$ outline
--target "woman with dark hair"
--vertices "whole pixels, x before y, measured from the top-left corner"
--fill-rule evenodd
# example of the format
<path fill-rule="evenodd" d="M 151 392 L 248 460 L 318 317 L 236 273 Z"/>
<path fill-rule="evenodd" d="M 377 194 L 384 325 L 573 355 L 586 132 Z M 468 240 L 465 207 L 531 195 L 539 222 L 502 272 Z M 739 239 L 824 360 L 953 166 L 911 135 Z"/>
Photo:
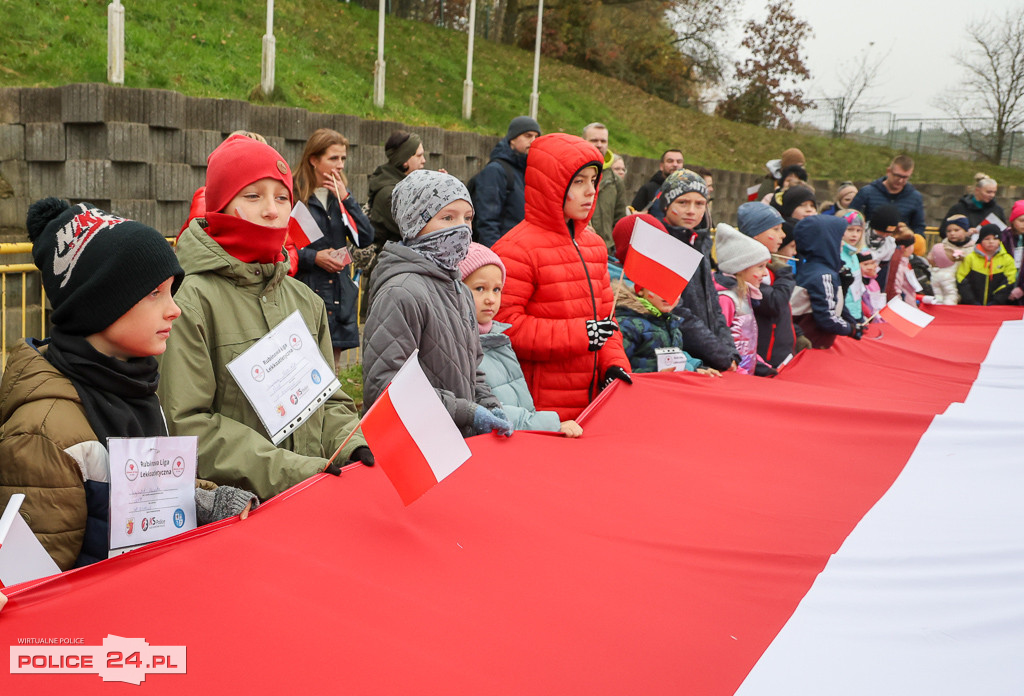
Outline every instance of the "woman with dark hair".
<path fill-rule="evenodd" d="M 347 249 L 349 241 L 359 248 L 369 246 L 373 240 L 373 227 L 348 188 L 344 169 L 347 158 L 348 139 L 332 129 L 320 128 L 311 135 L 295 168 L 295 199 L 307 207 L 323 236 L 298 251 L 298 269 L 296 277 L 312 289 L 325 302 L 336 370 L 339 366 L 340 351 L 356 347 L 360 344 L 356 310 L 358 289 L 351 277 L 351 258 Z"/>

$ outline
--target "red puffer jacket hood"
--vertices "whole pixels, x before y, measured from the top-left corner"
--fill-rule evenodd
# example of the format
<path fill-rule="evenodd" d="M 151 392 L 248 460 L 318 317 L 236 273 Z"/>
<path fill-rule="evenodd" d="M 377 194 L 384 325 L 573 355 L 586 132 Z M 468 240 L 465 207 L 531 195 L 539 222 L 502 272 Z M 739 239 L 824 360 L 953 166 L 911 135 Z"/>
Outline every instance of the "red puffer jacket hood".
<path fill-rule="evenodd" d="M 573 178 L 583 167 L 594 166 L 600 178 L 602 170 L 602 159 L 596 147 L 579 137 L 563 133 L 554 133 L 539 137 L 533 141 L 529 152 L 525 180 L 525 220 L 548 229 L 569 229 L 566 223 L 563 208 L 566 195 Z M 596 197 L 587 219 L 575 221 L 575 231 L 579 232 L 588 225 L 596 207 Z"/>

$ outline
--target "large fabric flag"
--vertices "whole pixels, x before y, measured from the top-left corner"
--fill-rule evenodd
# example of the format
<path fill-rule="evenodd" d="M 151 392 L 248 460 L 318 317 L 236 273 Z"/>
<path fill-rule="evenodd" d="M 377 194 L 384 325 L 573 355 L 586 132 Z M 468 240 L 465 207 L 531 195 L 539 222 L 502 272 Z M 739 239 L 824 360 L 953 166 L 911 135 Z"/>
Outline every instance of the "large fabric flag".
<path fill-rule="evenodd" d="M 20 508 L 25 498 L 25 494 L 14 494 L 10 499 L 0 519 L 0 588 L 60 573 L 60 569 L 37 539 L 20 513 Z"/>
<path fill-rule="evenodd" d="M 643 220 L 637 216 L 624 264 L 624 273 L 635 283 L 652 291 L 670 303 L 676 302 L 703 258 L 703 254 Z"/>
<path fill-rule="evenodd" d="M 383 469 L 406 505 L 414 501 L 469 459 L 471 453 L 458 429 L 420 367 L 417 349 L 395 375 L 388 386 L 363 417 L 361 424 L 362 431 L 378 465 Z"/>
<path fill-rule="evenodd" d="M 905 302 L 897 294 L 879 312 L 879 316 L 895 328 L 911 337 L 918 335 L 925 327 L 933 321 L 934 317 Z"/>
<path fill-rule="evenodd" d="M 830 350 L 802 351 L 775 380 L 756 380 L 730 373 L 715 379 L 692 373 L 637 374 L 633 386 L 603 391 L 580 420 L 585 435 L 576 440 L 545 432 L 468 438 L 473 457 L 414 505 L 404 507 L 379 471 L 356 465 L 339 477 L 317 476 L 271 499 L 244 520 L 224 520 L 91 566 L 4 590 L 11 600 L 0 612 L 0 642 L 11 653 L 102 650 L 109 635 L 156 646 L 187 646 L 187 673 L 147 675 L 144 694 L 235 693 L 240 675 L 256 673 L 260 693 L 445 694 L 449 696 L 534 694 L 756 696 L 899 694 L 1019 694 L 1024 681 L 1024 474 L 1015 433 L 1024 432 L 1021 307 L 932 307 L 929 329 L 915 338 L 890 330 L 877 340 L 838 339 Z M 97 674 L 0 673 L 0 687 L 18 693 L 111 694 Z M 197 596 L 217 597 L 217 616 L 259 616 L 257 621 L 223 621 L 210 631 L 210 607 Z M 343 661 L 317 657 L 344 636 Z M 31 644 L 52 639 L 76 639 L 76 644 Z"/>
<path fill-rule="evenodd" d="M 295 201 L 289 219 L 288 230 L 289 236 L 294 244 L 300 249 L 321 238 L 323 234 L 308 208 L 302 201 Z"/>

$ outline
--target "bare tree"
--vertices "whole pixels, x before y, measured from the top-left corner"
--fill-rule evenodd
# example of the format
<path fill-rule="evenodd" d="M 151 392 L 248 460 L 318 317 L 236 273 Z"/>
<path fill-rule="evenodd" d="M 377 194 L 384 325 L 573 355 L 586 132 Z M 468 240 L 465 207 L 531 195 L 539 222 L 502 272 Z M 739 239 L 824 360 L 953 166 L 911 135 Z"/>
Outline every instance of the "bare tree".
<path fill-rule="evenodd" d="M 833 137 L 845 137 L 848 132 L 852 119 L 859 113 L 875 108 L 878 104 L 865 102 L 866 95 L 877 85 L 882 72 L 881 68 L 892 52 L 892 48 L 883 53 L 876 50 L 874 42 L 870 42 L 850 64 L 845 62 L 840 65 L 836 83 L 837 89 L 827 96 L 827 107 L 833 115 Z"/>
<path fill-rule="evenodd" d="M 1009 144 L 1011 135 L 1024 125 L 1024 8 L 1007 10 L 1004 15 L 973 22 L 967 26 L 965 32 L 970 40 L 970 47 L 956 58 L 966 75 L 955 87 L 956 100 L 946 100 L 944 106 L 949 113 L 960 121 L 964 140 L 968 147 L 979 155 L 996 164 L 1001 162 Z M 987 125 L 978 128 L 978 119 Z"/>
<path fill-rule="evenodd" d="M 723 48 L 723 38 L 736 16 L 738 8 L 738 0 L 673 0 L 668 5 L 665 16 L 676 35 L 674 45 L 686 57 L 691 68 L 690 80 L 714 84 L 720 83 L 724 75 L 729 55 Z"/>

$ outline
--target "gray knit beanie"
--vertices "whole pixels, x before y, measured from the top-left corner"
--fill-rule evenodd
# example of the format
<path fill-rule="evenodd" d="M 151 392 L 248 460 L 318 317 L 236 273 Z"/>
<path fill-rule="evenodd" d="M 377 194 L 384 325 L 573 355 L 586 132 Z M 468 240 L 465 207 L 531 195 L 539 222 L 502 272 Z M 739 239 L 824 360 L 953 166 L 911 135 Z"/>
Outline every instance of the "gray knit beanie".
<path fill-rule="evenodd" d="M 734 274 L 756 265 L 770 260 L 770 252 L 766 246 L 726 224 L 722 223 L 716 225 L 715 244 L 719 270 L 728 274 Z"/>
<path fill-rule="evenodd" d="M 510 141 L 513 139 L 526 132 L 532 131 L 536 132 L 538 136 L 542 134 L 539 124 L 536 120 L 528 116 L 519 116 L 511 120 L 506 135 L 506 140 Z"/>
<path fill-rule="evenodd" d="M 449 174 L 425 169 L 412 172 L 398 183 L 393 190 L 391 205 L 392 214 L 399 227 L 402 240 L 407 241 L 415 238 L 431 218 L 443 208 L 453 202 L 460 199 L 472 203 L 470 195 L 465 185 L 459 179 Z"/>
<path fill-rule="evenodd" d="M 708 198 L 707 186 L 703 177 L 687 169 L 682 169 L 671 173 L 665 180 L 661 187 L 661 202 L 663 210 L 667 210 L 669 206 L 675 199 L 687 193 L 698 193 L 706 199 Z"/>

